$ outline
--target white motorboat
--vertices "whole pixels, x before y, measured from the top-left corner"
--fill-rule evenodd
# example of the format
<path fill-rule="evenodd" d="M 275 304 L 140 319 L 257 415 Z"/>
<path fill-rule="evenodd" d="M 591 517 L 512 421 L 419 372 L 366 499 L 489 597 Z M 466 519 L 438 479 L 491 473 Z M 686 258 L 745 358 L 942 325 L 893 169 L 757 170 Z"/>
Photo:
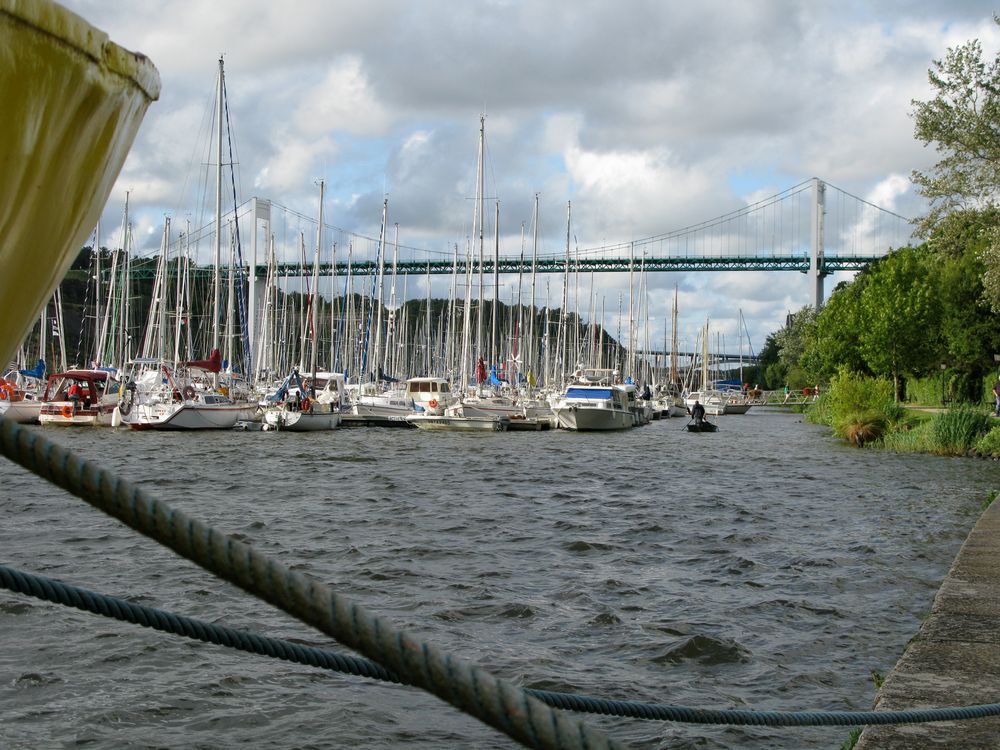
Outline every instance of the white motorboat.
<path fill-rule="evenodd" d="M 477 432 L 504 432 L 508 430 L 511 420 L 507 417 L 477 417 L 463 416 L 456 414 L 413 414 L 406 417 L 406 421 L 415 427 L 426 430 Z"/>
<path fill-rule="evenodd" d="M 576 372 L 574 380 L 563 393 L 551 402 L 553 412 L 561 428 L 578 431 L 617 430 L 634 427 L 638 422 L 630 406 L 628 392 L 624 386 L 614 383 L 614 371 L 607 369 L 581 369 Z"/>

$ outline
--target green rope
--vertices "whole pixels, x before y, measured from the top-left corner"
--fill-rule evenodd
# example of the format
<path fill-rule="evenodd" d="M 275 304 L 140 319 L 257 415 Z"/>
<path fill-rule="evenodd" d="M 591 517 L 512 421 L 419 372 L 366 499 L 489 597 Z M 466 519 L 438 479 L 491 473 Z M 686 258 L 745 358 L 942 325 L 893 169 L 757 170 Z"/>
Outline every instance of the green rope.
<path fill-rule="evenodd" d="M 293 571 L 256 550 L 149 496 L 140 488 L 83 459 L 38 433 L 5 419 L 0 419 L 0 454 L 75 495 L 210 572 L 290 614 L 382 665 L 406 682 L 422 688 L 531 748 L 600 748 L 620 746 L 592 728 L 526 694 L 522 689 L 467 661 L 440 651 L 314 580 Z"/>

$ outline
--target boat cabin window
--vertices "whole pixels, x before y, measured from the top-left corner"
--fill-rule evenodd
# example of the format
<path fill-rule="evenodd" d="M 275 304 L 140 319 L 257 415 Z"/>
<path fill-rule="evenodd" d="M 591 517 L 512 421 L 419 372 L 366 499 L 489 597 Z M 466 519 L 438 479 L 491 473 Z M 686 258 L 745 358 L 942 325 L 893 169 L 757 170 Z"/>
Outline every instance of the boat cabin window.
<path fill-rule="evenodd" d="M 612 389 L 594 388 L 571 388 L 566 391 L 566 398 L 595 399 L 612 399 Z"/>
<path fill-rule="evenodd" d="M 444 383 L 440 384 L 440 392 L 443 393 L 448 393 L 449 391 L 449 386 L 447 383 Z"/>

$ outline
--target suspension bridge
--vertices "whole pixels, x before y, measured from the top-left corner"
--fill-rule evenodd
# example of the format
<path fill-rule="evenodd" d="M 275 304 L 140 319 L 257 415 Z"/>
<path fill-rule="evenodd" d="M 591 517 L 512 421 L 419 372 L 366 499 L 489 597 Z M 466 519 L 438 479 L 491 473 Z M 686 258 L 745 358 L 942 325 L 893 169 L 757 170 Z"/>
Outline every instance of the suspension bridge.
<path fill-rule="evenodd" d="M 809 274 L 814 280 L 814 302 L 817 307 L 823 302 L 823 279 L 836 271 L 855 272 L 894 249 L 912 242 L 912 222 L 907 218 L 833 186 L 815 177 L 777 194 L 715 218 L 674 231 L 634 241 L 579 249 L 566 248 L 566 253 L 476 258 L 456 252 L 452 258 L 411 247 L 396 247 L 394 252 L 403 251 L 403 257 L 392 260 L 392 271 L 404 275 L 484 273 L 491 274 L 590 272 L 668 272 L 791 271 Z M 320 276 L 372 276 L 388 265 L 385 239 L 377 240 L 331 227 L 336 248 L 360 241 L 379 244 L 374 258 L 356 260 L 332 259 L 317 264 Z M 270 271 L 277 277 L 302 277 L 314 271 L 300 262 L 278 262 Z M 269 223 L 274 204 L 253 199 L 248 214 Z M 253 259 L 259 257 L 256 246 L 250 250 L 256 278 L 267 276 L 268 266 Z"/>
<path fill-rule="evenodd" d="M 788 271 L 807 274 L 812 278 L 814 304 L 818 309 L 824 298 L 824 279 L 835 272 L 856 272 L 893 250 L 913 243 L 911 220 L 814 177 L 783 191 L 720 216 L 673 231 L 633 241 L 579 248 L 570 246 L 568 228 L 565 251 L 541 253 L 523 249 L 516 256 L 498 253 L 499 240 L 490 243 L 493 257 L 487 257 L 481 244 L 476 254 L 470 240 L 464 253 L 455 244 L 453 254 L 408 246 L 389 240 L 384 222 L 379 239 L 324 224 L 320 234 L 317 220 L 275 202 L 255 197 L 243 203 L 226 218 L 231 238 L 242 237 L 244 272 L 249 277 L 249 299 L 258 300 L 264 279 L 350 276 L 381 281 L 384 276 L 481 275 L 653 272 L 765 272 Z M 192 247 L 215 234 L 214 225 L 206 225 L 172 242 L 181 258 L 182 246 Z M 132 265 L 132 277 L 153 276 L 156 272 L 155 264 L 148 262 Z M 307 261 L 306 232 L 312 228 L 316 261 Z M 291 222 L 300 225 L 293 238 L 275 235 Z M 213 266 L 198 265 L 191 270 L 198 275 L 215 273 Z"/>

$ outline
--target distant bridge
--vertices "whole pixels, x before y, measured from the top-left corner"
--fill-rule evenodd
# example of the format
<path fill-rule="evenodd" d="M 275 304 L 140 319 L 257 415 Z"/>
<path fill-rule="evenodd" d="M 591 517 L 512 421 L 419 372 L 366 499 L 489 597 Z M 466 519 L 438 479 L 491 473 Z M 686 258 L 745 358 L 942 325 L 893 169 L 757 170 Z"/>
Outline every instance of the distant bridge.
<path fill-rule="evenodd" d="M 316 220 L 264 199 L 253 198 L 235 211 L 243 237 L 249 237 L 249 248 L 243 248 L 252 299 L 258 298 L 254 288 L 270 274 L 279 278 L 307 278 L 314 275 L 375 278 L 381 272 L 387 282 L 395 275 L 433 275 L 563 273 L 790 271 L 811 275 L 814 286 L 813 302 L 817 309 L 824 299 L 824 278 L 834 272 L 857 272 L 894 249 L 912 244 L 912 224 L 909 219 L 813 178 L 777 194 L 724 215 L 674 231 L 629 242 L 580 249 L 567 247 L 564 253 L 533 256 L 530 252 L 494 259 L 483 253 L 453 255 L 398 245 L 383 237 L 378 240 L 324 224 L 322 237 L 307 252 L 304 231 L 297 231 L 298 247 L 292 250 L 285 243 L 281 255 L 302 255 L 303 262 L 280 262 L 268 269 L 258 237 L 273 238 L 274 225 L 282 225 L 289 218 L 316 226 Z M 154 275 L 155 265 L 150 260 L 132 265 L 134 276 Z M 183 241 L 190 244 L 214 234 L 214 227 L 201 227 Z M 304 257 L 314 258 L 316 244 L 321 245 L 321 262 L 315 266 Z M 195 274 L 215 273 L 211 266 L 198 266 Z"/>

